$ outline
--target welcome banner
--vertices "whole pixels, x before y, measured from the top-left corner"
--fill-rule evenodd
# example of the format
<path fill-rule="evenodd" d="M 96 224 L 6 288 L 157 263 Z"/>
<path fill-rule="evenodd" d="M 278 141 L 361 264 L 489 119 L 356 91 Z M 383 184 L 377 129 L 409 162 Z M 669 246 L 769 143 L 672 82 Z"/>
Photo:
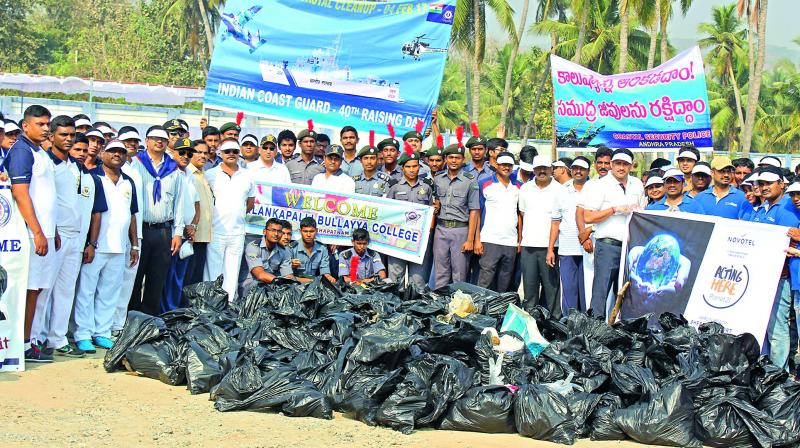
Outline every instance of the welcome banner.
<path fill-rule="evenodd" d="M 713 148 L 706 81 L 700 47 L 694 47 L 679 54 L 665 63 L 651 70 L 605 76 L 554 55 L 551 59 L 557 143 L 559 147 L 582 147 L 603 144 L 611 148 L 656 149 L 676 148 L 686 143 L 694 144 L 698 148 Z"/>
<path fill-rule="evenodd" d="M 761 342 L 764 338 L 785 257 L 784 249 L 790 244 L 784 227 L 691 214 L 650 211 L 632 214 L 629 224 L 629 236 L 624 246 L 621 268 L 622 281 L 631 283 L 622 305 L 622 318 L 638 317 L 648 313 L 654 313 L 654 320 L 663 312 L 682 314 L 695 326 L 712 321 L 722 325 L 732 334 L 751 333 Z"/>
<path fill-rule="evenodd" d="M 352 125 L 359 129 L 382 129 L 390 122 L 400 134 L 414 128 L 419 119 L 427 125 L 438 98 L 455 10 L 455 0 L 431 2 L 411 1 L 295 0 L 229 0 L 225 4 L 208 75 L 205 96 L 205 107 L 303 122 L 309 119 L 334 127 Z"/>
<path fill-rule="evenodd" d="M 312 217 L 317 223 L 317 239 L 323 243 L 350 246 L 352 231 L 357 228 L 367 229 L 371 237 L 370 248 L 387 255 L 420 264 L 424 258 L 433 218 L 433 208 L 429 206 L 359 194 L 335 194 L 303 185 L 285 185 L 262 182 L 256 182 L 255 207 L 247 217 L 247 233 L 262 235 L 265 222 L 270 218 L 277 218 L 291 222 L 294 229 L 294 238 L 299 239 L 299 222 L 306 217 Z"/>
<path fill-rule="evenodd" d="M 8 184 L 0 184 L 0 265 L 6 272 L 6 282 L 5 291 L 0 294 L 0 372 L 7 371 L 19 371 L 24 370 L 24 339 L 23 330 L 28 271 L 30 243 L 25 223 L 12 197 Z"/>

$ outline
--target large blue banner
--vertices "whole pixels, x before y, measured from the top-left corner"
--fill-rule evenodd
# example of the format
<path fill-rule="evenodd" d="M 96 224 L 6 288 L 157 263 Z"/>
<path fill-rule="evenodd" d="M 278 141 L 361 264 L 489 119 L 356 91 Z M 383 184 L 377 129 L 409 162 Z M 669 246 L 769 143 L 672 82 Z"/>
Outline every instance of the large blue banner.
<path fill-rule="evenodd" d="M 706 81 L 701 53 L 698 47 L 693 47 L 652 70 L 605 76 L 556 56 L 551 57 L 557 143 L 558 147 L 579 147 L 603 145 L 613 148 L 650 149 L 657 150 L 675 148 L 690 142 L 700 149 L 713 147 Z"/>
<path fill-rule="evenodd" d="M 448 0 L 435 3 L 400 1 L 373 2 L 344 0 L 229 0 L 225 5 L 208 76 L 205 95 L 205 107 L 296 121 L 312 120 L 333 127 L 351 125 L 361 129 L 383 129 L 389 122 L 401 133 L 414 128 L 418 120 L 429 122 L 431 112 L 437 102 L 455 10 L 455 0 Z"/>

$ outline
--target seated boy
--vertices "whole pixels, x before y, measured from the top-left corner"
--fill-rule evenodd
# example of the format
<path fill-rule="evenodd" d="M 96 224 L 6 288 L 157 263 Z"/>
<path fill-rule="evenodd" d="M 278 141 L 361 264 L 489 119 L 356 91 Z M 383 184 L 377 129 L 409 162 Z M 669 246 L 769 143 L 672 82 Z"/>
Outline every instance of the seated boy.
<path fill-rule="evenodd" d="M 368 231 L 362 228 L 358 228 L 353 231 L 352 238 L 353 247 L 340 252 L 339 257 L 339 275 L 343 278 L 346 283 L 360 285 L 364 283 L 369 283 L 374 281 L 376 276 L 381 279 L 386 279 L 386 273 L 385 268 L 378 254 L 368 248 L 370 237 Z"/>
<path fill-rule="evenodd" d="M 330 282 L 335 283 L 335 278 L 331 275 L 328 250 L 324 245 L 316 241 L 317 227 L 316 221 L 310 217 L 301 219 L 300 226 L 301 240 L 289 243 L 288 248 L 291 254 L 291 266 L 295 276 L 302 283 L 306 283 L 311 282 L 314 277 L 321 276 L 325 276 Z"/>

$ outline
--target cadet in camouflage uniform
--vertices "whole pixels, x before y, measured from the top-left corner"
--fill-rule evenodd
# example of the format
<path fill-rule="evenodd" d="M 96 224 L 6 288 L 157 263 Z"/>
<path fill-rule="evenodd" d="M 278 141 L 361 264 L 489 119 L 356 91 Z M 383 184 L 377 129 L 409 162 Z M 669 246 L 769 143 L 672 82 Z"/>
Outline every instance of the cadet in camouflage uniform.
<path fill-rule="evenodd" d="M 386 198 L 433 206 L 435 202 L 435 188 L 430 178 L 419 179 L 420 163 L 420 152 L 412 152 L 403 154 L 399 159 L 398 163 L 402 168 L 404 178 L 390 186 Z M 428 279 L 425 273 L 423 264 L 417 264 L 393 257 L 388 257 L 388 278 L 397 283 L 403 283 L 408 270 L 408 285 L 414 284 L 419 290 L 424 289 Z"/>
<path fill-rule="evenodd" d="M 447 168 L 433 177 L 440 206 L 436 223 L 433 251 L 435 260 L 435 288 L 439 288 L 454 282 L 465 281 L 468 270 L 470 254 L 473 249 L 474 237 L 480 210 L 479 193 L 477 181 L 473 175 L 462 171 L 464 160 L 464 147 L 459 144 L 450 144 L 444 151 Z"/>

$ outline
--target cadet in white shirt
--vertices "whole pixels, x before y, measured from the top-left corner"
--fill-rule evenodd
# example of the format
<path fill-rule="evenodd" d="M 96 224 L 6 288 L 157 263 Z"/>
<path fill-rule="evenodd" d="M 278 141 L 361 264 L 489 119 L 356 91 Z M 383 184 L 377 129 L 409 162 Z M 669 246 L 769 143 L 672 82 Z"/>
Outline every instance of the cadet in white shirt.
<path fill-rule="evenodd" d="M 341 170 L 342 158 L 345 150 L 338 144 L 334 144 L 328 146 L 324 160 L 325 172 L 316 175 L 312 181 L 311 186 L 332 193 L 355 193 L 355 183 L 352 178 Z"/>
<path fill-rule="evenodd" d="M 90 225 L 90 216 L 92 229 L 90 241 L 96 241 L 99 232 L 100 214 L 108 209 L 99 178 L 84 169 L 81 161 L 71 158 L 70 154 L 76 135 L 73 118 L 63 115 L 54 118 L 50 125 L 50 139 L 52 147 L 48 154 L 53 162 L 58 201 L 57 218 L 61 247 L 54 255 L 56 279 L 53 288 L 44 290 L 39 298 L 31 337 L 41 343 L 47 341 L 48 354 L 52 349 L 58 355 L 84 357 L 84 353 L 69 344 L 66 336 L 72 311 L 78 278 L 82 263 L 92 262 L 94 247 L 85 245 Z"/>
<path fill-rule="evenodd" d="M 557 209 L 557 198 L 563 194 L 565 187 L 552 178 L 551 159 L 545 156 L 534 156 L 533 163 L 534 180 L 521 185 L 519 201 L 519 209 L 523 216 L 521 247 L 521 264 L 524 294 L 524 307 L 528 310 L 539 304 L 549 310 L 553 318 L 560 318 L 562 313 L 560 302 L 560 287 L 558 266 L 552 266 L 547 263 L 547 256 L 552 218 Z"/>
<path fill-rule="evenodd" d="M 235 139 L 226 139 L 221 144 L 218 152 L 224 162 L 206 173 L 206 178 L 214 197 L 214 205 L 212 215 L 212 238 L 208 248 L 206 266 L 204 277 L 206 281 L 215 280 L 221 273 L 223 276 L 223 289 L 228 292 L 229 300 L 233 300 L 236 293 L 241 261 L 244 249 L 245 215 L 254 208 L 255 186 L 249 173 L 238 166 L 239 145 Z"/>
<path fill-rule="evenodd" d="M 51 114 L 45 107 L 34 105 L 28 107 L 24 113 L 22 132 L 8 153 L 5 163 L 11 185 L 11 193 L 27 226 L 30 243 L 29 273 L 27 283 L 24 330 L 25 358 L 27 362 L 52 362 L 52 357 L 42 353 L 38 346 L 30 345 L 30 333 L 39 294 L 43 289 L 52 288 L 55 280 L 55 271 L 52 266 L 54 253 L 61 246 L 56 227 L 57 205 L 53 162 L 40 145 L 48 137 Z"/>
<path fill-rule="evenodd" d="M 139 212 L 135 184 L 130 177 L 121 172 L 121 167 L 126 161 L 127 150 L 119 140 L 112 140 L 100 154 L 104 173 L 101 178 L 109 209 L 101 215 L 100 228 L 94 261 L 82 267 L 74 314 L 74 337 L 78 349 L 90 353 L 95 353 L 94 345 L 109 350 L 113 345 L 111 338 L 111 329 L 120 293 L 119 280 L 122 276 L 125 264 L 135 265 L 139 256 L 136 221 L 132 216 Z"/>
<path fill-rule="evenodd" d="M 627 232 L 626 223 L 627 216 L 635 210 L 640 209 L 644 200 L 644 189 L 640 180 L 629 175 L 633 161 L 633 155 L 630 150 L 622 148 L 614 151 L 612 157 L 612 168 L 610 174 L 591 184 L 592 191 L 587 193 L 584 203 L 584 216 L 587 224 L 595 224 L 594 277 L 592 288 L 591 308 L 596 316 L 606 316 L 610 311 L 612 302 L 609 298 L 609 291 L 613 291 L 612 297 L 616 295 L 622 242 Z"/>

